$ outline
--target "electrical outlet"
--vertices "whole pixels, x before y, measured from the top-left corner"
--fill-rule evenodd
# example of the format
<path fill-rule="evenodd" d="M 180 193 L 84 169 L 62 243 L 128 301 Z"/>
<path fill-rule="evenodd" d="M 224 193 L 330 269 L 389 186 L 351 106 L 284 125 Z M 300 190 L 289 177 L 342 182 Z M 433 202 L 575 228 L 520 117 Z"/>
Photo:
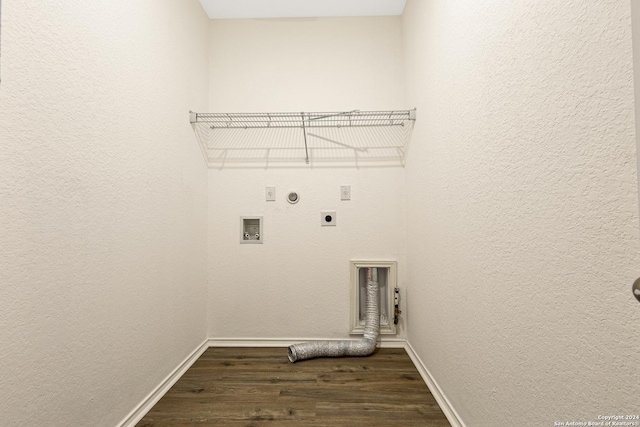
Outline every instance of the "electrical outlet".
<path fill-rule="evenodd" d="M 334 211 L 324 211 L 322 212 L 321 213 L 321 226 L 335 226 L 336 224 L 336 212 Z"/>
<path fill-rule="evenodd" d="M 266 199 L 266 201 L 275 201 L 276 199 L 275 193 L 276 189 L 275 187 L 265 187 Z"/>
<path fill-rule="evenodd" d="M 340 186 L 340 194 L 341 200 L 350 200 L 351 198 L 351 190 L 350 185 L 344 185 Z"/>

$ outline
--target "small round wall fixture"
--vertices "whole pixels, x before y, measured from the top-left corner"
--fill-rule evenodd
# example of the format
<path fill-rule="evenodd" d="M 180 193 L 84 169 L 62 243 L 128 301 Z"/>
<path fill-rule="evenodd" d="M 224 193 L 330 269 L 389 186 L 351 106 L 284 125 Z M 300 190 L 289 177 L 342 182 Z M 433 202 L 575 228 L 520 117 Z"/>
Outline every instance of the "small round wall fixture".
<path fill-rule="evenodd" d="M 299 194 L 297 192 L 293 191 L 291 192 L 289 192 L 287 196 L 287 200 L 290 204 L 294 204 L 298 202 L 300 198 Z"/>
<path fill-rule="evenodd" d="M 632 287 L 632 291 L 636 299 L 640 302 L 640 278 L 638 278 L 634 283 Z"/>

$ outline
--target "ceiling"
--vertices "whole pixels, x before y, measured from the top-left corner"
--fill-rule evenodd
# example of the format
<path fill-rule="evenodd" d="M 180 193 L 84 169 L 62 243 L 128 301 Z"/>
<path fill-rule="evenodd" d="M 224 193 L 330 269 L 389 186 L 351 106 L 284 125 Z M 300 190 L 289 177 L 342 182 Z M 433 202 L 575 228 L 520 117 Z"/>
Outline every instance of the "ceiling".
<path fill-rule="evenodd" d="M 351 16 L 378 16 L 401 15 L 404 9 L 406 0 L 199 0 L 210 19 L 274 18 L 297 18 Z"/>

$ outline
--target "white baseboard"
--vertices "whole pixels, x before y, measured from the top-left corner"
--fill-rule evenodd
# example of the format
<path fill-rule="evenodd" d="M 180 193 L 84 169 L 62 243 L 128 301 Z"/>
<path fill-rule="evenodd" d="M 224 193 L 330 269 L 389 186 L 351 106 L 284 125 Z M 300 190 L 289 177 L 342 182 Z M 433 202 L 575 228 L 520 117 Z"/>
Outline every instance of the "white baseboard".
<path fill-rule="evenodd" d="M 210 347 L 282 347 L 284 348 L 294 344 L 322 340 L 335 341 L 338 339 L 309 338 L 289 339 L 267 338 L 210 338 L 208 341 Z M 378 347 L 383 348 L 405 348 L 406 341 L 404 339 L 394 338 L 386 338 L 382 337 L 378 343 Z"/>
<path fill-rule="evenodd" d="M 429 389 L 449 422 L 454 427 L 466 427 L 465 423 L 462 420 L 442 391 L 431 374 L 408 341 L 406 341 L 405 349 Z"/>
<path fill-rule="evenodd" d="M 209 347 L 207 339 L 202 343 L 184 360 L 148 395 L 118 424 L 118 427 L 134 427 L 153 407 L 193 364 L 204 352 Z"/>

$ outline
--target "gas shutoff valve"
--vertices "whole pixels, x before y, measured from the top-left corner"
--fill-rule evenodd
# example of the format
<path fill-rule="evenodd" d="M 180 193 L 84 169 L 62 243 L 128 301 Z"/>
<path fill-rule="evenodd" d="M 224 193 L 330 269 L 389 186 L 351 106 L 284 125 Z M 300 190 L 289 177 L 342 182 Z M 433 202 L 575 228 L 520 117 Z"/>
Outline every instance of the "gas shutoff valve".
<path fill-rule="evenodd" d="M 394 291 L 394 324 L 397 325 L 399 321 L 399 314 L 400 316 L 401 312 L 399 309 L 399 288 L 395 286 Z"/>

